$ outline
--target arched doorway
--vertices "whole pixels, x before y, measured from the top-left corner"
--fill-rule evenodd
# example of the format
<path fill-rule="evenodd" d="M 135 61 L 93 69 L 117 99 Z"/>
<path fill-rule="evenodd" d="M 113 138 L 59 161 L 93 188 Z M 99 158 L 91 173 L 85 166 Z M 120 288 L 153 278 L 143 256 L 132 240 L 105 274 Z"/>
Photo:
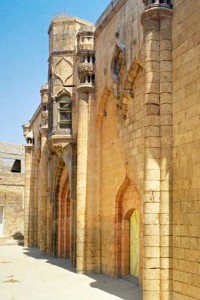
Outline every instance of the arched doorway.
<path fill-rule="evenodd" d="M 116 206 L 116 222 L 115 226 L 116 240 L 115 250 L 116 256 L 116 273 L 118 277 L 131 276 L 139 280 L 140 274 L 141 257 L 140 244 L 141 235 L 140 220 L 140 201 L 138 192 L 134 184 L 133 184 L 127 177 L 118 194 Z"/>

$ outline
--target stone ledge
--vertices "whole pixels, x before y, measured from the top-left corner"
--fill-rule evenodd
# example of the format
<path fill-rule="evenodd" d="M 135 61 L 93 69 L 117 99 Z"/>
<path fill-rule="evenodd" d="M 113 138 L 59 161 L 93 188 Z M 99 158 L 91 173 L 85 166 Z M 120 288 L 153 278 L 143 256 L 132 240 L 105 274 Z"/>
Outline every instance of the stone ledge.
<path fill-rule="evenodd" d="M 104 11 L 96 22 L 95 26 L 96 26 L 95 36 L 98 36 L 99 34 L 107 25 L 121 8 L 127 1 L 128 0 L 112 0 L 111 2 Z"/>

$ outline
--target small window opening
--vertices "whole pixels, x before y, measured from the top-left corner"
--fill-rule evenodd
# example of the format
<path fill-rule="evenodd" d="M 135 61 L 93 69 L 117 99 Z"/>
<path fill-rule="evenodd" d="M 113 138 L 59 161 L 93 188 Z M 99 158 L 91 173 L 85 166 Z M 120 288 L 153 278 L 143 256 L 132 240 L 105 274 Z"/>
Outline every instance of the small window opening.
<path fill-rule="evenodd" d="M 11 172 L 17 173 L 21 173 L 21 160 L 15 160 L 13 165 L 11 169 Z"/>
<path fill-rule="evenodd" d="M 71 98 L 64 96 L 59 101 L 59 128 L 63 129 L 66 128 L 71 129 L 72 125 L 72 105 Z"/>

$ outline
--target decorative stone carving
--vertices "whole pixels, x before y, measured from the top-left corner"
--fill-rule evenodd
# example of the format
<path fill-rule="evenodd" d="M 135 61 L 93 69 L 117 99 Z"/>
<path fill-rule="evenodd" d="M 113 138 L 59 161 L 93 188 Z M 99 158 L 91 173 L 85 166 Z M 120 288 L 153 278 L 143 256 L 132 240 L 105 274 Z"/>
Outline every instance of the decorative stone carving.
<path fill-rule="evenodd" d="M 28 145 L 29 144 L 34 144 L 34 136 L 32 131 L 29 131 L 27 135 L 25 137 Z"/>
<path fill-rule="evenodd" d="M 126 64 L 126 47 L 124 43 L 119 38 L 119 32 L 117 31 L 115 35 L 116 37 L 116 45 L 111 64 L 111 67 L 112 77 L 114 81 L 113 87 L 113 91 L 116 97 L 116 104 L 118 108 L 123 111 L 122 112 L 125 119 L 126 118 L 128 106 L 129 101 L 134 98 L 134 90 L 133 92 L 134 84 L 135 80 L 139 72 L 143 67 L 143 65 L 142 61 L 138 59 L 134 59 L 134 60 L 128 72 L 128 74 L 125 68 Z"/>
<path fill-rule="evenodd" d="M 46 111 L 42 111 L 41 116 L 42 120 L 42 124 L 45 125 L 48 123 L 48 110 L 44 110 Z"/>
<path fill-rule="evenodd" d="M 115 35 L 117 40 L 116 41 L 116 45 L 115 50 L 111 64 L 112 78 L 113 76 L 114 81 L 118 83 L 119 75 L 120 77 L 120 72 L 123 66 L 124 64 L 125 66 L 125 52 L 126 48 L 124 43 L 119 39 L 119 32 L 116 32 Z"/>
<path fill-rule="evenodd" d="M 94 53 L 94 45 L 92 44 L 80 44 L 77 49 L 77 54 L 80 55 L 82 53 Z"/>
<path fill-rule="evenodd" d="M 86 76 L 88 74 L 92 74 L 90 75 L 94 74 L 95 70 L 94 64 L 92 63 L 81 63 L 78 68 L 79 76 L 85 75 Z"/>
<path fill-rule="evenodd" d="M 71 62 L 64 57 L 62 57 L 57 63 L 55 67 L 55 68 L 54 72 L 56 77 L 60 79 L 63 85 L 65 85 L 69 79 L 73 74 L 73 67 Z"/>
<path fill-rule="evenodd" d="M 25 123 L 27 124 L 22 125 L 23 130 L 23 134 L 26 139 L 26 135 L 27 135 L 29 131 L 30 123 Z"/>
<path fill-rule="evenodd" d="M 50 146 L 50 150 L 51 154 L 58 154 L 63 152 L 63 144 L 61 143 L 55 143 L 57 144 L 53 144 Z"/>

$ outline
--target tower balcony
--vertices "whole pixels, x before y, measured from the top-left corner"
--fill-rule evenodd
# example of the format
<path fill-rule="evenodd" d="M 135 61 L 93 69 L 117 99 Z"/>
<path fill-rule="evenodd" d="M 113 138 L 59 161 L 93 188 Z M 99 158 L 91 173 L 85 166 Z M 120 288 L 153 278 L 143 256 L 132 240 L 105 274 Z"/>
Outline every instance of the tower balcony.
<path fill-rule="evenodd" d="M 91 75 L 95 73 L 95 66 L 92 62 L 88 63 L 87 63 L 83 62 L 85 63 L 80 63 L 78 69 L 79 78 L 80 78 L 87 75 Z"/>
<path fill-rule="evenodd" d="M 146 5 L 145 10 L 156 7 L 161 7 L 165 8 L 172 9 L 173 6 L 172 1 L 172 0 L 143 0 L 145 7 Z"/>
<path fill-rule="evenodd" d="M 94 44 L 79 44 L 79 46 L 77 48 L 77 54 L 78 56 L 82 56 L 90 54 L 94 54 Z"/>

